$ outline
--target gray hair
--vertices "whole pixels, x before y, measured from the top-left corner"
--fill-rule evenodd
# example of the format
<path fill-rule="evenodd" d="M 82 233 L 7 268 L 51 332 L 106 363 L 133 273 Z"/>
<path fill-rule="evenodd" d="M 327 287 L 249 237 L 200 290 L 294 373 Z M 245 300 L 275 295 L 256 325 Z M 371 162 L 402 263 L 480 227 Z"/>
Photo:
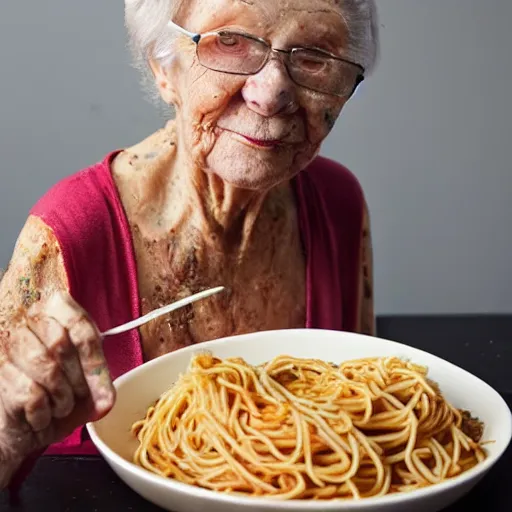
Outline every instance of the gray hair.
<path fill-rule="evenodd" d="M 144 85 L 146 90 L 152 90 L 155 98 L 159 97 L 154 88 L 153 76 L 147 63 L 151 59 L 159 60 L 163 66 L 171 62 L 173 55 L 173 43 L 177 34 L 167 27 L 168 21 L 174 18 L 186 0 L 125 0 L 125 22 L 128 33 L 129 43 L 133 56 L 134 66 L 141 71 Z M 374 0 L 338 0 L 348 31 L 348 57 L 364 67 L 366 76 L 372 72 L 376 64 L 379 55 L 379 35 L 376 5 Z"/>

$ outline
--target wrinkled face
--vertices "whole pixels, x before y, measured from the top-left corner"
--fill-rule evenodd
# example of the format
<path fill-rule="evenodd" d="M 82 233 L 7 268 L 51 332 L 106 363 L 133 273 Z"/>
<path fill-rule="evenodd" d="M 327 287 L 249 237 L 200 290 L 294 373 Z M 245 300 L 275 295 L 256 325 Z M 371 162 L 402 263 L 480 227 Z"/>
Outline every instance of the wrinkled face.
<path fill-rule="evenodd" d="M 317 154 L 321 144 L 332 128 L 347 98 L 342 98 L 316 92 L 297 85 L 290 78 L 283 61 L 275 54 L 257 74 L 246 76 L 227 74 L 205 68 L 197 61 L 195 44 L 184 36 L 177 44 L 176 57 L 168 69 L 155 68 L 157 82 L 164 100 L 175 105 L 181 142 L 187 152 L 206 172 L 215 174 L 227 183 L 241 188 L 263 190 L 290 179 L 303 169 Z M 276 48 L 285 50 L 296 47 L 312 47 L 325 50 L 340 57 L 347 57 L 346 48 L 347 32 L 337 0 L 200 0 L 189 4 L 174 21 L 190 31 L 200 33 L 224 29 L 242 31 L 267 40 Z"/>

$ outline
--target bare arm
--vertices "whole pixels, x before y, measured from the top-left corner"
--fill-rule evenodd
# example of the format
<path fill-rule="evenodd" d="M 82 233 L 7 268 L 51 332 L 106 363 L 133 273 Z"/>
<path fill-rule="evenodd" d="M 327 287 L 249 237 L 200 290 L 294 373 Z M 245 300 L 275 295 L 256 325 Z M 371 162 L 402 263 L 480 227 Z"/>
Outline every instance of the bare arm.
<path fill-rule="evenodd" d="M 6 487 L 14 473 L 27 456 L 67 436 L 77 427 L 89 421 L 98 419 L 108 412 L 113 404 L 115 393 L 103 354 L 101 338 L 97 328 L 88 315 L 69 294 L 67 277 L 58 241 L 51 230 L 39 218 L 29 217 L 17 241 L 11 261 L 0 283 L 0 489 Z"/>
<path fill-rule="evenodd" d="M 358 332 L 372 336 L 376 334 L 376 327 L 374 311 L 374 293 L 373 270 L 373 253 L 371 231 L 369 211 L 366 202 L 365 204 L 362 229 L 362 238 L 360 264 L 359 293 L 359 313 Z"/>

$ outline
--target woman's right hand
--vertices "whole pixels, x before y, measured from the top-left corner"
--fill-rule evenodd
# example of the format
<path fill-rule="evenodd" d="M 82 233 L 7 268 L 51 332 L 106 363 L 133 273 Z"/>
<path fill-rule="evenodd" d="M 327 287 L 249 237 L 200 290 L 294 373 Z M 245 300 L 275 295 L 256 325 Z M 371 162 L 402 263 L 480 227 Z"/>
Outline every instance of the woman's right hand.
<path fill-rule="evenodd" d="M 103 353 L 101 337 L 97 327 L 87 314 L 71 297 L 67 292 L 57 292 L 43 303 L 36 303 L 20 318 L 7 327 L 1 334 L 0 347 L 0 488 L 5 487 L 24 459 L 32 453 L 64 438 L 79 426 L 102 417 L 112 408 L 115 398 L 115 392 Z"/>

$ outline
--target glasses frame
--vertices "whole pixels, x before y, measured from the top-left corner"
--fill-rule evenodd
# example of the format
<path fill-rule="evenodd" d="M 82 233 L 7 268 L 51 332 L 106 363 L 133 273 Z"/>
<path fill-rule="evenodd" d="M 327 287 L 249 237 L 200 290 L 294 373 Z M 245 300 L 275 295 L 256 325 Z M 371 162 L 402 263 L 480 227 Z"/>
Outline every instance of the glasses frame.
<path fill-rule="evenodd" d="M 329 58 L 349 64 L 359 69 L 360 73 L 356 76 L 356 80 L 352 91 L 348 94 L 342 94 L 330 93 L 297 83 L 292 77 L 288 68 L 289 58 L 294 52 L 305 50 L 311 50 L 308 48 L 298 47 L 285 50 L 272 47 L 270 43 L 264 39 L 247 33 L 226 30 L 226 32 L 232 32 L 253 40 L 265 45 L 269 50 L 265 59 L 259 68 L 255 71 L 250 73 L 225 71 L 205 66 L 201 62 L 198 51 L 198 47 L 199 43 L 203 37 L 211 35 L 217 35 L 223 31 L 212 31 L 200 34 L 200 33 L 191 32 L 178 25 L 172 21 L 169 21 L 167 26 L 190 38 L 196 44 L 196 55 L 200 63 L 205 67 L 214 71 L 232 75 L 245 76 L 250 76 L 259 73 L 268 63 L 273 53 L 278 55 L 287 56 L 287 61 L 285 65 L 288 75 L 293 82 L 300 86 L 320 93 L 338 97 L 351 97 L 364 79 L 364 75 L 365 71 L 364 67 L 350 60 L 334 55 L 329 52 L 317 49 L 315 51 Z"/>

